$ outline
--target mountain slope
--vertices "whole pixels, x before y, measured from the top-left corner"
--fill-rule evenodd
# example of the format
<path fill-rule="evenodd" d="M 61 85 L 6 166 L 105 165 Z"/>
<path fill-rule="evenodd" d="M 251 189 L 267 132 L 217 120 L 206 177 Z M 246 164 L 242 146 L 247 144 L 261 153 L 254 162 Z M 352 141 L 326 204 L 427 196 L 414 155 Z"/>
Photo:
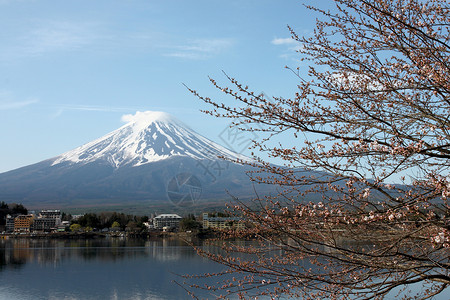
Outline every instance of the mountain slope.
<path fill-rule="evenodd" d="M 218 155 L 234 159 L 246 158 L 225 148 L 203 137 L 169 115 L 159 112 L 139 112 L 129 118 L 129 122 L 120 128 L 100 138 L 54 158 L 32 165 L 0 174 L 0 201 L 19 202 L 32 207 L 73 207 L 85 205 L 100 205 L 136 203 L 150 203 L 154 201 L 165 201 L 179 206 L 179 199 L 189 198 L 191 201 L 229 199 L 227 190 L 239 197 L 251 197 L 254 191 L 245 171 L 250 170 L 243 166 L 219 159 Z M 191 184 L 183 178 L 191 179 Z"/>
<path fill-rule="evenodd" d="M 116 130 L 100 138 L 75 149 L 65 153 L 55 159 L 53 166 L 64 162 L 79 163 L 88 163 L 100 160 L 106 161 L 114 167 L 117 168 L 128 165 L 131 166 L 137 166 L 166 159 L 172 156 L 184 156 L 196 159 L 215 159 L 219 156 L 223 156 L 235 159 L 241 156 L 201 136 L 179 121 L 166 113 L 160 112 L 145 112 L 138 112 L 127 124 Z"/>

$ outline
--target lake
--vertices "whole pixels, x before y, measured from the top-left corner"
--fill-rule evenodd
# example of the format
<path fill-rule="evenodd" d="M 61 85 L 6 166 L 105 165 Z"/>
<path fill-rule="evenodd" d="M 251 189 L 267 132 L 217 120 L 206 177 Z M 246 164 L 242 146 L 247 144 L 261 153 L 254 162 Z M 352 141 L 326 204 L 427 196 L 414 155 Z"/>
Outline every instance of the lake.
<path fill-rule="evenodd" d="M 192 299 L 183 288 L 173 281 L 184 282 L 177 274 L 201 274 L 223 270 L 224 267 L 198 255 L 193 248 L 182 241 L 174 238 L 137 239 L 117 238 L 89 239 L 31 239 L 23 238 L 0 240 L 0 300 L 57 299 L 77 300 L 82 299 L 150 299 L 154 300 L 179 299 Z M 201 299 L 216 299 L 215 295 L 207 291 L 196 290 L 196 295 Z M 449 289 L 432 299 L 439 300 L 450 300 Z M 411 288 L 419 295 L 423 287 L 419 284 Z M 199 246 L 205 247 L 200 241 L 196 241 Z M 387 299 L 396 299 L 395 294 Z M 217 281 L 210 278 L 209 282 Z M 202 283 L 207 282 L 203 278 Z"/>
<path fill-rule="evenodd" d="M 172 281 L 184 281 L 177 274 L 197 274 L 221 270 L 223 267 L 197 255 L 193 248 L 179 240 L 173 239 L 159 239 L 151 240 L 120 238 L 108 238 L 104 239 L 74 240 L 42 239 L 18 239 L 0 240 L 0 299 L 10 300 L 21 299 L 192 299 L 185 290 Z M 215 298 L 210 294 L 205 293 L 198 295 L 202 298 Z"/>

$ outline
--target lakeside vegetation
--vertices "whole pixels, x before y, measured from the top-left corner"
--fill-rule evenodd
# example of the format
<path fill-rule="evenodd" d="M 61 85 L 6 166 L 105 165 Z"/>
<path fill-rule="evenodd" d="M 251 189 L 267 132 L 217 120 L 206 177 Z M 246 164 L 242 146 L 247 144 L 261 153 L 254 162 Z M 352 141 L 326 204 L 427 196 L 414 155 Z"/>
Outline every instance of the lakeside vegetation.
<path fill-rule="evenodd" d="M 20 204 L 0 202 L 0 237 L 37 238 L 67 238 L 71 239 L 76 238 L 100 238 L 110 236 L 122 236 L 142 238 L 155 237 L 166 237 L 170 236 L 184 238 L 191 238 L 195 237 L 204 238 L 216 237 L 219 232 L 210 228 L 202 229 L 201 216 L 197 217 L 193 214 L 188 214 L 181 218 L 177 227 L 165 230 L 157 229 L 152 225 L 152 218 L 148 216 L 134 215 L 115 212 L 100 212 L 96 213 L 92 212 L 74 215 L 62 211 L 60 217 L 62 225 L 57 229 L 45 231 L 13 232 L 15 231 L 6 232 L 5 225 L 7 216 L 16 216 L 29 214 L 29 210 L 24 206 Z M 226 216 L 226 214 L 220 212 L 208 213 L 208 215 Z"/>

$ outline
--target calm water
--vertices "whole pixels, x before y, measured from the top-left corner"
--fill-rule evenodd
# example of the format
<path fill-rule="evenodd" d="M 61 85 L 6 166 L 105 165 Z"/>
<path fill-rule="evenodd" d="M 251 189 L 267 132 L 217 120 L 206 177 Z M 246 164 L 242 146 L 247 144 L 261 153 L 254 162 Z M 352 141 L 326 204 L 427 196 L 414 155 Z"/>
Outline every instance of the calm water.
<path fill-rule="evenodd" d="M 80 240 L 13 239 L 0 240 L 0 300 L 43 299 L 154 299 L 192 299 L 183 288 L 172 282 L 175 280 L 180 282 L 184 280 L 175 274 L 200 274 L 221 271 L 224 267 L 197 255 L 193 248 L 179 240 L 173 239 L 139 240 L 120 238 L 108 238 L 110 239 Z M 215 299 L 214 294 L 201 293 L 197 290 L 196 295 L 203 299 Z M 433 299 L 438 300 L 450 299 L 449 289 Z M 417 285 L 411 289 L 419 296 L 425 287 Z M 397 299 L 394 295 L 385 299 Z"/>
<path fill-rule="evenodd" d="M 201 257 L 189 246 L 178 240 L 169 239 L 149 240 L 139 240 L 113 238 L 97 240 L 48 240 L 18 239 L 0 240 L 0 299 L 10 300 L 21 299 L 192 299 L 182 288 L 175 284 L 172 280 L 183 281 L 176 274 L 197 274 L 221 270 L 223 267 Z M 211 295 L 202 294 L 201 298 L 215 298 Z"/>

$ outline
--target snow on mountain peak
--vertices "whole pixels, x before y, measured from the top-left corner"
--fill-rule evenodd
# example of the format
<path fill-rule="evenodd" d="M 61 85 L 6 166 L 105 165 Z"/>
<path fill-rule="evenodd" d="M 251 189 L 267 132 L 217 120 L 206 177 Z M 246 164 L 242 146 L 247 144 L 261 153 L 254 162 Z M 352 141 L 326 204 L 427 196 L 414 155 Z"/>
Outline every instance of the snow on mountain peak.
<path fill-rule="evenodd" d="M 107 162 L 117 168 L 125 165 L 136 166 L 161 160 L 166 159 L 172 156 L 188 156 L 197 159 L 215 159 L 219 156 L 223 156 L 235 159 L 243 159 L 244 157 L 225 148 L 207 139 L 195 132 L 172 116 L 164 112 L 150 111 L 141 112 L 137 111 L 134 115 L 129 114 L 122 117 L 122 121 L 128 122 L 118 129 L 100 138 L 75 149 L 67 152 L 57 157 L 53 163 L 53 165 L 65 162 L 74 163 L 88 163 L 99 160 Z"/>
<path fill-rule="evenodd" d="M 142 112 L 138 111 L 133 115 L 131 114 L 123 115 L 121 120 L 127 123 L 133 123 L 137 125 L 145 126 L 149 124 L 150 123 L 158 121 L 161 122 L 173 122 L 176 120 L 172 116 L 167 113 L 158 111 L 146 111 Z"/>

